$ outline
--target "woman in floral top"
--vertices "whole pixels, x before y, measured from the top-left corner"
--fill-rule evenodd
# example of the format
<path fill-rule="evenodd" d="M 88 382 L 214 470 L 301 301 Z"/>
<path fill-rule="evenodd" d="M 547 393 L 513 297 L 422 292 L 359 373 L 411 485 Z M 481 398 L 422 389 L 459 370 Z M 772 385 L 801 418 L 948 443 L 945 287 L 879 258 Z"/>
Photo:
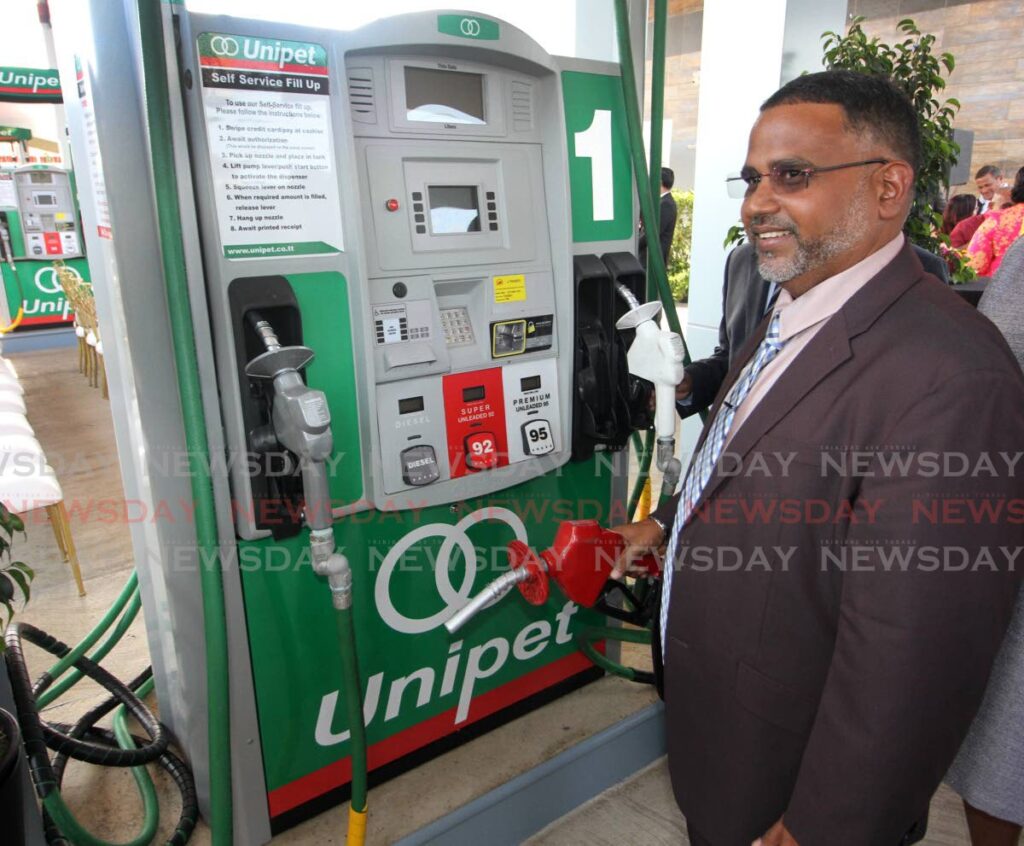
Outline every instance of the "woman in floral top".
<path fill-rule="evenodd" d="M 972 238 L 967 249 L 970 264 L 979 276 L 992 276 L 998 268 L 1004 255 L 1014 241 L 1021 235 L 1024 228 L 1024 167 L 1017 171 L 1014 184 L 1009 195 L 1012 205 L 996 213 L 982 223 Z"/>

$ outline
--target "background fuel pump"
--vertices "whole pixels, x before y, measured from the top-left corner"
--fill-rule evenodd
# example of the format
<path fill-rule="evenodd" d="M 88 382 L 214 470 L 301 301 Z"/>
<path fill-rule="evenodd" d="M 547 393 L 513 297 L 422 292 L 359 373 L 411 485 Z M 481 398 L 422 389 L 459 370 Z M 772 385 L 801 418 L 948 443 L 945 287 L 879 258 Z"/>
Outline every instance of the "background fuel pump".
<path fill-rule="evenodd" d="M 69 323 L 73 318 L 53 267 L 53 261 L 62 260 L 71 272 L 88 281 L 89 277 L 81 236 L 81 231 L 70 171 L 51 165 L 30 165 L 0 171 L 0 269 L 2 275 L 4 304 L 10 318 L 7 323 L 12 324 L 21 311 L 20 324 L 27 326 Z"/>

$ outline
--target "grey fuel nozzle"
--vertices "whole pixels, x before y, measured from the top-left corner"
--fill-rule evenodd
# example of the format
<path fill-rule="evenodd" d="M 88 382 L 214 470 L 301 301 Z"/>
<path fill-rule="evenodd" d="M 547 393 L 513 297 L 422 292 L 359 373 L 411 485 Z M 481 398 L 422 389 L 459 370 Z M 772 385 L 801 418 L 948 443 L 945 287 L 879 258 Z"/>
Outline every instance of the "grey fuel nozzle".
<path fill-rule="evenodd" d="M 249 312 L 247 318 L 266 348 L 266 352 L 255 357 L 246 365 L 245 372 L 251 378 L 273 380 L 273 391 L 271 423 L 278 443 L 298 457 L 301 468 L 306 506 L 306 523 L 313 529 L 329 528 L 331 524 L 331 510 L 325 462 L 333 448 L 329 411 L 325 394 L 306 385 L 299 370 L 315 358 L 313 351 L 305 346 L 282 346 L 270 323 L 255 312 Z"/>

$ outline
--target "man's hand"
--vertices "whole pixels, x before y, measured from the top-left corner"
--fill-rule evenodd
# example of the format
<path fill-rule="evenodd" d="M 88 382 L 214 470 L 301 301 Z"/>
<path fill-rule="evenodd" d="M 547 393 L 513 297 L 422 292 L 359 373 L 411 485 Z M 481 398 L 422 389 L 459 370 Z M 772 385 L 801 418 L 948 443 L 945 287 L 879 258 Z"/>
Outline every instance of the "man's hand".
<path fill-rule="evenodd" d="M 692 379 L 690 374 L 686 373 L 682 381 L 677 385 L 676 392 L 676 401 L 681 401 L 686 399 L 692 391 L 693 387 Z"/>
<path fill-rule="evenodd" d="M 625 524 L 609 529 L 619 534 L 626 540 L 626 546 L 616 562 L 610 575 L 611 579 L 620 579 L 628 573 L 640 574 L 647 571 L 642 568 L 633 569 L 633 562 L 649 554 L 656 553 L 666 542 L 665 534 L 660 525 L 652 519 L 648 519 L 635 523 Z"/>
<path fill-rule="evenodd" d="M 797 842 L 786 828 L 781 818 L 777 823 L 770 828 L 764 835 L 753 842 L 750 846 L 800 846 Z"/>

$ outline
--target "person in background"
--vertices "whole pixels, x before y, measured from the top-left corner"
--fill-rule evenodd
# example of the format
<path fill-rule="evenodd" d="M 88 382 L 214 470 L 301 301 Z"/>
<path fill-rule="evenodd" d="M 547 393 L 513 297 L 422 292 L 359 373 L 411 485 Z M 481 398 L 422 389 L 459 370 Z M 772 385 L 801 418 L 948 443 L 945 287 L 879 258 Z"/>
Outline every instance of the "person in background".
<path fill-rule="evenodd" d="M 1011 206 L 998 211 L 993 209 L 978 228 L 967 247 L 967 253 L 971 266 L 979 276 L 991 276 L 997 271 L 1003 256 L 1012 243 L 1020 236 L 1024 225 L 1024 168 L 1020 168 L 1017 172 L 1010 194 Z"/>
<path fill-rule="evenodd" d="M 1003 183 L 996 190 L 991 201 L 989 210 L 982 214 L 975 214 L 959 222 L 950 233 L 950 245 L 955 249 L 964 250 L 979 227 L 985 220 L 995 216 L 1004 208 L 1012 204 L 1010 197 L 1011 187 L 1008 183 Z"/>
<path fill-rule="evenodd" d="M 661 168 L 661 193 L 659 223 L 659 241 L 663 257 L 667 267 L 678 214 L 677 205 L 671 193 L 674 182 L 674 171 L 666 166 Z M 643 231 L 640 236 L 639 247 L 641 264 L 646 265 L 647 233 Z"/>
<path fill-rule="evenodd" d="M 942 234 L 950 235 L 956 226 L 962 221 L 975 215 L 977 201 L 973 194 L 957 194 L 949 199 L 944 209 L 942 217 L 943 221 L 941 229 Z"/>
<path fill-rule="evenodd" d="M 992 670 L 982 704 L 947 776 L 947 782 L 963 799 L 972 846 L 1017 846 L 1024 823 L 1024 710 L 1020 707 L 1024 699 L 1024 595 L 1019 595 L 1010 625 Z M 1004 335 L 1019 363 L 1024 369 L 1024 239 L 1018 239 L 1006 253 L 998 271 L 982 295 L 978 310 L 991 319 Z"/>
<path fill-rule="evenodd" d="M 989 210 L 994 192 L 1002 181 L 1002 171 L 995 165 L 984 165 L 976 172 L 975 179 L 979 194 L 976 210 L 976 214 L 982 214 Z"/>

